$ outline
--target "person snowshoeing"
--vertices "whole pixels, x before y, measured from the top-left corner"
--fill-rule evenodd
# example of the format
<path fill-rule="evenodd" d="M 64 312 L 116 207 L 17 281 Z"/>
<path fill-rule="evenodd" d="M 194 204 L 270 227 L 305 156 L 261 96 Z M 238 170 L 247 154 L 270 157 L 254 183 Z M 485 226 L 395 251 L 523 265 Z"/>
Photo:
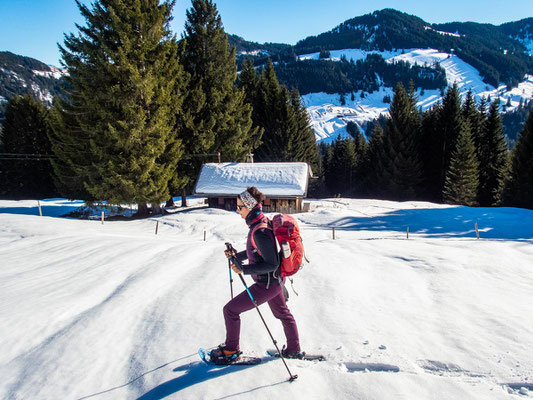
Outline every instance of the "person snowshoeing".
<path fill-rule="evenodd" d="M 286 358 L 300 358 L 303 354 L 300 350 L 299 336 L 296 322 L 286 303 L 283 284 L 284 278 L 279 278 L 279 270 L 280 260 L 274 235 L 272 229 L 262 227 L 255 229 L 259 224 L 268 224 L 268 220 L 262 211 L 262 202 L 265 196 L 255 187 L 250 187 L 237 196 L 237 211 L 247 224 L 249 228 L 246 250 L 234 255 L 243 270 L 234 264 L 229 265 L 236 274 L 251 275 L 255 283 L 249 289 L 257 305 L 267 302 L 274 316 L 282 322 L 287 343 L 281 354 Z M 211 359 L 219 363 L 230 363 L 238 358 L 241 353 L 239 349 L 240 328 L 241 324 L 240 314 L 255 307 L 247 292 L 243 291 L 224 306 L 223 311 L 226 328 L 226 343 L 211 351 Z M 232 254 L 227 249 L 225 253 L 226 257 L 231 258 Z M 241 264 L 246 258 L 249 264 Z"/>

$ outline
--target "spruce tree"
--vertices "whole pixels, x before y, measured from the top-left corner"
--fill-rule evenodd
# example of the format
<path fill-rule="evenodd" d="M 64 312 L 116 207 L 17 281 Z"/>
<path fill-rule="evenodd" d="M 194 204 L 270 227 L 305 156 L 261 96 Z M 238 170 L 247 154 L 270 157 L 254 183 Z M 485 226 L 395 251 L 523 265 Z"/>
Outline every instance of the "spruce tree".
<path fill-rule="evenodd" d="M 504 185 L 509 173 L 509 153 L 503 132 L 503 128 L 501 118 L 499 111 L 499 100 L 495 100 L 490 107 L 487 119 L 480 140 L 479 158 L 480 166 L 479 203 L 482 206 L 488 206 L 497 205 L 501 202 Z"/>
<path fill-rule="evenodd" d="M 441 188 L 443 188 L 446 171 L 448 170 L 452 153 L 456 147 L 456 141 L 462 126 L 463 119 L 461 107 L 460 96 L 457 84 L 455 82 L 452 87 L 448 88 L 443 100 L 442 106 L 440 110 L 438 125 L 440 133 L 439 143 L 442 147 L 442 153 L 440 173 L 441 175 L 440 180 Z"/>
<path fill-rule="evenodd" d="M 286 161 L 285 156 L 287 148 L 287 124 L 291 116 L 286 114 L 291 111 L 287 106 L 289 99 L 289 92 L 279 84 L 272 61 L 269 59 L 266 67 L 262 72 L 259 78 L 258 88 L 254 105 L 254 123 L 263 129 L 262 142 L 255 152 L 259 161 Z"/>
<path fill-rule="evenodd" d="M 254 63 L 252 59 L 246 59 L 243 63 L 241 69 L 238 79 L 238 84 L 244 91 L 246 102 L 252 105 L 252 115 L 253 127 L 257 126 L 255 121 L 257 120 L 256 116 L 258 111 L 258 103 L 259 77 L 255 68 Z"/>
<path fill-rule="evenodd" d="M 327 196 L 333 195 L 333 192 L 329 191 L 330 184 L 329 183 L 334 177 L 334 171 L 329 167 L 332 163 L 333 159 L 333 145 L 321 142 L 319 146 L 320 150 L 321 150 L 322 160 L 321 176 L 320 177 L 322 181 L 324 193 Z"/>
<path fill-rule="evenodd" d="M 420 137 L 420 117 L 416 108 L 416 98 L 413 90 L 407 92 L 400 82 L 395 89 L 394 97 L 390 109 L 390 118 L 387 122 L 384 140 L 384 150 L 386 155 L 382 179 L 385 183 L 387 195 L 391 198 L 399 200 L 411 200 L 420 195 L 420 185 L 422 178 L 422 165 L 419 160 L 418 149 Z"/>
<path fill-rule="evenodd" d="M 508 188 L 506 194 L 506 204 L 519 207 L 533 209 L 533 117 L 533 111 L 530 111 L 527 119 L 514 147 L 512 155 L 512 161 L 511 178 L 508 184 Z"/>
<path fill-rule="evenodd" d="M 355 171 L 357 159 L 354 140 L 349 138 L 342 139 L 340 135 L 338 135 L 334 143 L 331 158 L 328 163 L 327 184 L 329 191 L 335 195 L 341 195 L 345 197 L 352 195 L 355 176 Z"/>
<path fill-rule="evenodd" d="M 76 104 L 73 98 L 70 103 L 56 97 L 49 112 L 49 123 L 51 128 L 48 133 L 52 146 L 52 151 L 57 157 L 51 161 L 56 178 L 56 186 L 60 194 L 64 197 L 72 199 L 80 199 L 89 202 L 94 201 L 95 197 L 87 190 L 85 183 L 88 179 L 88 174 L 92 166 L 93 153 L 89 149 L 89 136 L 81 129 L 76 110 L 80 111 L 82 107 L 81 103 Z"/>
<path fill-rule="evenodd" d="M 241 79 L 241 84 L 246 90 L 248 100 L 254 107 L 253 115 L 254 125 L 263 129 L 262 144 L 256 149 L 257 161 L 307 162 L 315 170 L 318 166 L 318 152 L 314 132 L 311 127 L 307 111 L 297 90 L 290 92 L 287 88 L 279 84 L 272 61 L 268 60 L 267 66 L 258 79 L 250 70 L 251 65 L 247 66 Z"/>
<path fill-rule="evenodd" d="M 183 96 L 183 73 L 178 57 L 178 45 L 168 29 L 174 0 L 98 0 L 90 8 L 76 1 L 80 11 L 86 22 L 86 26 L 79 26 L 79 35 L 70 34 L 65 36 L 64 47 L 60 47 L 63 63 L 67 68 L 71 102 L 62 105 L 58 113 L 60 120 L 51 136 L 54 150 L 59 160 L 54 166 L 61 180 L 66 176 L 59 171 L 64 165 L 72 171 L 67 174 L 70 178 L 81 172 L 83 186 L 94 198 L 114 203 L 138 202 L 140 214 L 147 213 L 146 203 L 152 203 L 155 213 L 159 208 L 161 201 L 169 197 L 168 184 L 176 172 L 177 162 L 182 155 L 181 144 L 175 132 L 175 116 L 179 112 Z M 80 131 L 60 129 L 71 125 Z M 66 185 L 72 183 L 67 180 L 61 182 Z M 78 141 L 73 151 L 71 144 Z"/>
<path fill-rule="evenodd" d="M 290 107 L 294 115 L 295 121 L 294 131 L 289 139 L 290 155 L 289 154 L 290 161 L 299 162 L 305 162 L 309 164 L 313 170 L 318 170 L 318 148 L 316 143 L 316 139 L 314 131 L 311 126 L 309 115 L 305 106 L 302 101 L 299 92 L 296 90 L 292 90 L 290 96 Z"/>
<path fill-rule="evenodd" d="M 365 191 L 365 178 L 368 173 L 367 164 L 368 166 L 368 157 L 369 145 L 366 140 L 363 134 L 357 129 L 354 141 L 356 156 L 356 162 L 354 176 L 353 189 L 353 193 L 357 195 L 363 195 Z"/>
<path fill-rule="evenodd" d="M 442 178 L 443 142 L 443 138 L 439 123 L 441 111 L 441 105 L 437 104 L 423 114 L 422 121 L 422 134 L 420 152 L 419 152 L 423 166 L 423 196 L 429 200 L 434 201 L 441 201 L 443 188 L 442 183 Z"/>
<path fill-rule="evenodd" d="M 46 108 L 37 100 L 28 95 L 12 97 L 7 104 L 3 128 L 0 134 L 0 140 L 3 144 L 5 153 L 22 154 L 17 158 L 0 160 L 0 193 L 2 197 L 15 199 L 30 198 L 40 198 L 53 196 L 57 193 L 53 180 L 53 171 L 49 159 L 45 157 L 37 159 L 35 155 L 48 156 L 52 155 L 51 146 L 47 134 L 48 129 Z M 24 155 L 33 155 L 33 160 L 24 159 Z"/>
<path fill-rule="evenodd" d="M 443 198 L 446 203 L 473 206 L 477 205 L 477 192 L 479 181 L 479 172 L 478 168 L 479 164 L 477 158 L 475 148 L 470 129 L 469 122 L 464 122 L 456 143 L 456 148 L 452 155 L 449 168 L 446 175 L 443 194 Z"/>
<path fill-rule="evenodd" d="M 220 152 L 223 161 L 244 161 L 247 155 L 259 145 L 260 133 L 258 128 L 252 128 L 252 106 L 245 101 L 244 90 L 236 87 L 237 72 L 235 48 L 230 49 L 227 36 L 215 4 L 210 0 L 193 0 L 192 5 L 186 14 L 185 30 L 182 43 L 184 68 L 191 75 L 181 117 L 180 136 L 183 140 L 186 154 L 179 168 L 184 172 L 186 179 L 180 183 L 182 187 L 189 186 L 197 176 L 201 163 L 210 160 L 202 155 Z"/>
<path fill-rule="evenodd" d="M 360 169 L 364 172 L 364 177 L 361 185 L 365 193 L 371 196 L 378 197 L 384 197 L 386 193 L 386 182 L 388 177 L 384 176 L 384 167 L 386 160 L 386 156 L 384 146 L 385 141 L 383 128 L 379 123 L 375 123 L 370 135 L 368 147 L 367 155 Z"/>
<path fill-rule="evenodd" d="M 467 123 L 470 128 L 472 139 L 477 150 L 478 147 L 484 123 L 485 114 L 484 107 L 485 107 L 483 99 L 479 109 L 474 96 L 472 90 L 469 90 L 466 95 L 465 99 L 462 105 L 462 114 L 463 120 Z"/>

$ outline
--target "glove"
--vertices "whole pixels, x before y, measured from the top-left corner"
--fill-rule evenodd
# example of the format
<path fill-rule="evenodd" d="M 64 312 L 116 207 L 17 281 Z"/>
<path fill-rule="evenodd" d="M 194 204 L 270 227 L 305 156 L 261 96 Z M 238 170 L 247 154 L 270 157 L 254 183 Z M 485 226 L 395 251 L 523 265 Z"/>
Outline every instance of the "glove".
<path fill-rule="evenodd" d="M 230 266 L 233 271 L 238 274 L 242 274 L 243 272 L 239 267 L 234 264 L 231 264 Z"/>
<path fill-rule="evenodd" d="M 234 253 L 233 255 L 229 250 L 225 250 L 224 252 L 225 256 L 229 259 L 229 258 L 234 257 Z"/>

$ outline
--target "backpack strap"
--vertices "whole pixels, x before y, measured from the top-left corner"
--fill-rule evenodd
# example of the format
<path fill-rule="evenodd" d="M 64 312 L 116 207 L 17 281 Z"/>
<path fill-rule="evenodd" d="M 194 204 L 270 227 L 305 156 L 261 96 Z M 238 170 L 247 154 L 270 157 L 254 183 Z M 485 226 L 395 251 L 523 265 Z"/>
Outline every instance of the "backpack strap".
<path fill-rule="evenodd" d="M 257 253 L 261 256 L 261 254 L 259 250 L 256 245 L 254 237 L 255 232 L 259 229 L 264 228 L 265 228 L 273 230 L 271 226 L 267 223 L 261 223 L 254 227 L 251 233 L 251 242 L 252 246 Z"/>

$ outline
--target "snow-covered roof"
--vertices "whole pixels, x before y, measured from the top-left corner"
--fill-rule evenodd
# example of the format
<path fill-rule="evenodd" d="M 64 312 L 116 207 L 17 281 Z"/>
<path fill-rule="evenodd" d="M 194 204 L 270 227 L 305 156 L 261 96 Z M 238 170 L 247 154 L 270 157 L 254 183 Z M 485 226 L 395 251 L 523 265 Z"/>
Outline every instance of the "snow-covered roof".
<path fill-rule="evenodd" d="M 301 162 L 272 162 L 268 163 L 208 163 L 203 165 L 194 190 L 194 195 L 205 196 L 236 196 L 250 186 L 255 186 L 269 198 L 292 197 L 305 197 L 307 194 L 308 180 L 311 175 L 311 170 L 307 163 Z"/>

